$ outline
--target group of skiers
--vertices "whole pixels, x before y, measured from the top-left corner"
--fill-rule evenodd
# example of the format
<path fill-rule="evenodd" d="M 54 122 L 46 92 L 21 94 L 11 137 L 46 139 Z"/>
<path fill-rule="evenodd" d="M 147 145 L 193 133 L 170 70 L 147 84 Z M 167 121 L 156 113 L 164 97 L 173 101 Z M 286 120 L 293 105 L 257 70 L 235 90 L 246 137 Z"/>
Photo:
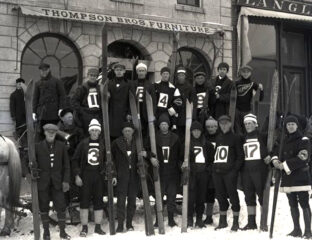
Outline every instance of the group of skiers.
<path fill-rule="evenodd" d="M 117 199 L 117 232 L 123 232 L 125 219 L 127 232 L 133 230 L 132 220 L 136 210 L 136 200 L 141 190 L 138 157 L 144 157 L 148 174 L 153 175 L 152 168 L 157 168 L 160 178 L 162 198 L 165 194 L 169 227 L 177 226 L 173 216 L 177 213 L 176 196 L 180 191 L 181 182 L 188 181 L 189 191 L 187 222 L 188 227 L 194 227 L 194 211 L 196 215 L 195 227 L 204 228 L 206 224 L 213 224 L 213 206 L 216 198 L 219 204 L 220 216 L 216 230 L 228 227 L 227 212 L 230 204 L 234 215 L 231 231 L 257 229 L 256 218 L 257 197 L 261 207 L 263 202 L 263 195 L 269 167 L 274 167 L 282 172 L 281 189 L 285 191 L 289 200 L 294 226 L 291 236 L 302 236 L 299 221 L 298 201 L 303 210 L 305 225 L 304 238 L 311 238 L 311 215 L 308 192 L 311 188 L 310 169 L 310 138 L 304 137 L 298 118 L 294 115 L 283 116 L 286 135 L 283 145 L 277 138 L 273 152 L 267 150 L 267 133 L 260 131 L 256 114 L 252 114 L 252 99 L 256 91 L 260 91 L 260 101 L 263 97 L 263 86 L 251 80 L 252 70 L 250 66 L 240 67 L 240 79 L 234 82 L 228 78 L 229 65 L 223 62 L 218 65 L 218 77 L 209 81 L 205 72 L 195 72 L 190 82 L 187 76 L 187 70 L 179 65 L 174 73 L 167 67 L 161 68 L 161 82 L 151 83 L 147 76 L 147 66 L 143 63 L 136 64 L 137 79 L 129 80 L 124 78 L 126 70 L 124 64 L 116 63 L 113 67 L 115 77 L 104 83 L 97 68 L 88 69 L 87 80 L 75 90 L 69 101 L 66 101 L 65 91 L 61 81 L 53 77 L 49 65 L 43 62 L 39 67 L 41 78 L 35 85 L 33 105 L 33 118 L 38 124 L 39 138 L 35 147 L 39 173 L 38 190 L 40 213 L 44 231 L 43 238 L 50 239 L 49 224 L 49 202 L 53 200 L 53 206 L 57 213 L 61 239 L 71 239 L 65 231 L 65 212 L 74 192 L 78 193 L 80 204 L 81 237 L 86 237 L 88 233 L 89 207 L 93 205 L 95 227 L 94 232 L 101 235 L 105 234 L 101 227 L 105 205 L 102 198 L 107 193 L 106 151 L 103 136 L 104 131 L 101 102 L 104 93 L 100 89 L 100 84 L 108 84 L 109 112 L 109 125 L 113 166 L 113 178 L 112 183 L 115 187 Z M 130 92 L 135 94 L 142 127 L 144 151 L 138 152 L 136 146 L 137 131 L 132 122 L 129 99 Z M 152 152 L 150 145 L 146 99 L 146 92 L 152 96 L 155 119 L 157 153 Z M 248 223 L 242 229 L 239 225 L 240 203 L 238 192 L 238 181 L 244 193 L 248 212 Z M 185 139 L 186 117 L 186 102 L 193 103 L 191 134 L 190 140 Z M 229 114 L 231 91 L 235 87 L 237 92 L 235 120 Z M 187 143 L 190 149 L 188 158 L 189 164 L 185 162 L 184 149 Z M 152 182 L 149 186 L 150 195 L 154 194 Z M 175 75 L 174 82 L 169 81 L 171 73 Z M 267 231 L 267 225 L 261 225 L 260 230 Z M 279 145 L 283 146 L 282 155 L 279 154 Z M 156 217 L 154 227 L 160 223 Z M 11 104 L 11 112 L 16 113 Z M 17 118 L 15 125 L 19 128 Z M 22 82 L 19 78 L 16 83 Z"/>

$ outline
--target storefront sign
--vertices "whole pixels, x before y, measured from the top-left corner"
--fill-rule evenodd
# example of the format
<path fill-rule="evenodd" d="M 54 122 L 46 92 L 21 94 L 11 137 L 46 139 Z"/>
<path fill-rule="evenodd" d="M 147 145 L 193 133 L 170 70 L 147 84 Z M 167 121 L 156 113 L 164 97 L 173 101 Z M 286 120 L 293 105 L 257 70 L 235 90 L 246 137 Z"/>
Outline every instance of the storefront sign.
<path fill-rule="evenodd" d="M 294 0 L 237 0 L 238 5 L 251 7 L 277 11 L 291 13 L 312 16 L 312 4 L 304 1 Z"/>
<path fill-rule="evenodd" d="M 153 29 L 157 30 L 172 31 L 192 33 L 213 34 L 221 30 L 215 28 L 184 24 L 156 21 L 141 19 L 124 17 L 120 16 L 116 16 L 106 15 L 94 13 L 80 12 L 67 10 L 47 8 L 33 7 L 27 7 L 21 6 L 21 10 L 23 14 L 28 15 L 46 17 L 62 19 L 71 20 L 100 23 L 107 22 L 107 23 L 124 24 L 131 25 Z"/>

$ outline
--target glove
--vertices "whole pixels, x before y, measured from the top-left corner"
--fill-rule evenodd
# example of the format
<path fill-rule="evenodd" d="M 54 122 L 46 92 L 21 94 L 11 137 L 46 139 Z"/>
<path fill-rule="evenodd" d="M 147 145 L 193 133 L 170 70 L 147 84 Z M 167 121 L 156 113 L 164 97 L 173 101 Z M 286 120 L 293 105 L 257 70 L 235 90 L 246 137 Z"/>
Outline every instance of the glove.
<path fill-rule="evenodd" d="M 34 121 L 37 121 L 36 113 L 33 113 L 32 116 Z"/>
<path fill-rule="evenodd" d="M 112 181 L 113 186 L 116 186 L 117 184 L 117 179 L 115 178 L 113 178 Z"/>
<path fill-rule="evenodd" d="M 264 160 L 265 164 L 268 164 L 266 165 L 270 164 L 271 160 L 272 162 L 271 157 L 271 156 L 269 155 L 265 157 Z"/>
<path fill-rule="evenodd" d="M 75 184 L 79 187 L 81 187 L 83 184 L 82 180 L 78 174 L 75 178 Z"/>
<path fill-rule="evenodd" d="M 130 115 L 128 115 L 127 114 L 126 119 L 128 122 L 132 121 L 132 116 Z"/>
<path fill-rule="evenodd" d="M 152 166 L 158 168 L 159 167 L 159 163 L 157 159 L 153 157 L 150 159 L 152 165 L 154 165 Z"/>
<path fill-rule="evenodd" d="M 283 163 L 278 160 L 273 160 L 273 164 L 276 169 L 283 170 L 284 168 L 283 164 L 281 164 Z"/>
<path fill-rule="evenodd" d="M 69 187 L 69 183 L 65 182 L 62 183 L 63 192 L 65 192 L 69 191 L 70 185 Z"/>
<path fill-rule="evenodd" d="M 147 156 L 147 152 L 145 151 L 141 151 L 139 154 L 139 156 L 146 158 Z"/>
<path fill-rule="evenodd" d="M 176 104 L 177 106 L 181 106 L 182 104 L 182 100 L 179 98 L 178 98 L 173 101 L 175 105 Z"/>
<path fill-rule="evenodd" d="M 170 116 L 174 116 L 176 113 L 176 111 L 172 108 L 170 108 L 169 107 L 168 112 Z"/>
<path fill-rule="evenodd" d="M 300 151 L 297 156 L 302 160 L 304 161 L 308 159 L 308 151 L 304 149 Z"/>
<path fill-rule="evenodd" d="M 183 162 L 182 167 L 181 165 L 181 169 L 184 173 L 184 171 L 188 170 L 188 163 L 187 162 Z"/>

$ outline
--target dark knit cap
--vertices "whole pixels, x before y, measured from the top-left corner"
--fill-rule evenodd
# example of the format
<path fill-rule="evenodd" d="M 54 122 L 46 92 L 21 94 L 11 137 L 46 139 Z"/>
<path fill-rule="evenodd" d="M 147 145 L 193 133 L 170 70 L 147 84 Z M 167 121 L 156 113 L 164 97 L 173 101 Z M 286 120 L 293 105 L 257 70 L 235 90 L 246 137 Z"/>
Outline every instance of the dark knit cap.
<path fill-rule="evenodd" d="M 197 121 L 193 121 L 195 122 L 192 122 L 191 129 L 191 131 L 196 130 L 196 129 L 202 131 L 203 131 L 203 128 L 201 123 Z"/>
<path fill-rule="evenodd" d="M 202 76 L 206 77 L 206 73 L 204 72 L 197 72 L 194 74 L 194 78 L 196 78 L 198 76 Z"/>
<path fill-rule="evenodd" d="M 164 113 L 160 115 L 158 119 L 158 126 L 163 122 L 169 123 L 168 124 L 170 127 L 170 119 L 167 113 Z"/>
<path fill-rule="evenodd" d="M 64 108 L 60 113 L 60 117 L 64 117 L 67 113 L 73 113 L 73 110 L 70 108 Z"/>
<path fill-rule="evenodd" d="M 39 65 L 39 69 L 41 69 L 39 70 L 46 69 L 50 68 L 50 65 L 46 63 L 42 63 Z"/>
<path fill-rule="evenodd" d="M 122 129 L 126 128 L 130 128 L 135 129 L 133 123 L 131 122 L 124 122 L 122 126 Z"/>
<path fill-rule="evenodd" d="M 23 82 L 21 83 L 25 83 L 25 80 L 22 78 L 17 78 L 16 81 L 16 83 Z"/>
<path fill-rule="evenodd" d="M 161 70 L 161 74 L 165 72 L 169 72 L 170 74 L 170 68 L 168 67 L 163 67 Z"/>
<path fill-rule="evenodd" d="M 229 71 L 229 65 L 227 63 L 223 62 L 221 62 L 218 66 L 218 68 L 216 69 L 224 68 L 228 69 L 226 70 Z"/>
<path fill-rule="evenodd" d="M 284 121 L 286 126 L 287 122 L 288 123 L 292 122 L 297 124 L 298 128 L 299 127 L 299 123 L 297 117 L 294 116 L 294 115 L 290 115 L 286 117 Z"/>

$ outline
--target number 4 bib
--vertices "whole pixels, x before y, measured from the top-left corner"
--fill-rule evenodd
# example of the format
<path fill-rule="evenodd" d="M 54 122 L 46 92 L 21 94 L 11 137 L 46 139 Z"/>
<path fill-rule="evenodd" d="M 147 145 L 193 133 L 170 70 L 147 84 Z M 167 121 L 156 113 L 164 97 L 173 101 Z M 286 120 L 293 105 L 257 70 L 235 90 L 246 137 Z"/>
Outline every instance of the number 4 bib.
<path fill-rule="evenodd" d="M 168 94 L 162 93 L 160 93 L 158 102 L 157 106 L 163 108 L 167 108 L 168 104 Z"/>
<path fill-rule="evenodd" d="M 214 158 L 214 163 L 227 163 L 228 159 L 228 156 L 229 146 L 219 146 L 216 148 L 216 152 Z"/>

